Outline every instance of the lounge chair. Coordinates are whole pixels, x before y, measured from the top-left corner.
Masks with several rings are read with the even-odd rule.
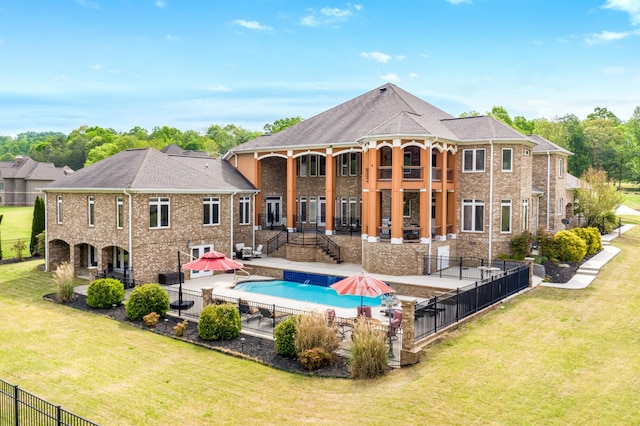
[[[247,320],[257,317],[260,313],[258,308],[249,305],[246,301],[242,300],[239,300],[239,302],[238,306],[241,317],[243,317]]]
[[[284,312],[279,312],[274,309],[259,307],[258,310],[259,315],[258,319],[260,324],[264,321],[269,320],[273,320],[274,324],[290,315]]]
[[[262,256],[262,252],[263,246],[264,245],[260,244],[256,247],[256,249],[252,251],[252,256],[255,257],[260,257]]]
[[[364,316],[366,318],[372,318],[371,307],[369,306],[358,306],[357,309],[357,316],[358,318],[362,316]]]

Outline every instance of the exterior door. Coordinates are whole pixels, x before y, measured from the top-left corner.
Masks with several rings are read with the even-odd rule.
[[[448,246],[442,246],[437,248],[437,253],[438,257],[437,264],[437,270],[440,270],[445,269],[449,267],[449,263],[450,247]]]
[[[318,226],[325,226],[326,224],[326,198],[324,197],[319,197],[318,200]]]
[[[128,269],[129,253],[120,247],[114,247],[114,270],[119,272],[123,272],[127,267]]]
[[[266,226],[277,226],[281,225],[281,198],[266,198],[266,210],[267,214],[266,221]]]
[[[196,259],[200,258],[204,254],[213,250],[213,245],[209,244],[210,245],[204,245],[192,246],[190,250],[190,254],[192,257],[192,259]],[[207,276],[213,275],[213,271],[203,271],[191,270],[190,275],[192,279]]]

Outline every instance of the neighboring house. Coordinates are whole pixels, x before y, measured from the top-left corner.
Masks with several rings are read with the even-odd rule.
[[[39,194],[39,188],[49,183],[74,172],[68,167],[57,167],[52,163],[43,163],[37,162],[27,156],[17,156],[13,161],[5,162],[0,162],[0,205],[9,206],[33,206],[36,198]]]
[[[65,260],[72,264],[76,275],[86,273],[89,267],[134,278],[136,282],[158,282],[160,273],[178,271],[178,256],[185,262],[213,249],[231,255],[234,242],[241,242],[249,246],[254,243],[253,210],[256,188],[227,162],[192,152],[187,155],[169,155],[153,149],[133,149],[121,152],[54,182],[44,187],[47,216],[47,266],[50,271]],[[210,274],[212,272],[194,272],[192,276]]]
[[[362,264],[366,271],[398,275],[412,275],[436,271],[425,265],[425,255],[439,256],[435,269],[446,268],[451,257],[473,257],[493,259],[500,254],[509,252],[512,238],[524,230],[534,231],[537,225],[549,222],[548,228],[553,228],[566,210],[567,195],[561,195],[567,186],[564,168],[569,151],[544,146],[538,151],[542,138],[525,135],[488,116],[456,118],[392,84],[386,84],[275,134],[264,135],[236,147],[223,157],[235,167],[260,191],[256,196],[255,220],[260,229],[256,234],[257,241],[265,243],[282,227],[290,230],[313,229],[324,235],[341,248],[341,260]],[[269,254],[300,260],[316,260],[314,252],[302,253],[287,246]],[[553,162],[554,169],[540,167],[537,157]],[[538,206],[551,204],[559,211],[549,214]]]

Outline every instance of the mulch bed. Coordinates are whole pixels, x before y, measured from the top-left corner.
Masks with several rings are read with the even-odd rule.
[[[589,256],[585,256],[580,262],[556,262],[548,261],[543,263],[545,270],[545,274],[549,282],[556,283],[566,283],[574,276],[581,265],[591,259],[596,253]]]
[[[200,338],[197,331],[197,323],[190,321],[182,337],[177,337],[173,328],[181,319],[168,315],[152,328],[147,327],[142,321],[131,321],[126,318],[125,308],[123,304],[111,309],[99,309],[93,308],[86,304],[86,295],[76,294],[73,300],[63,304],[73,308],[105,316],[126,324],[204,347],[238,357],[249,359],[280,370],[306,375],[339,378],[350,378],[347,359],[336,355],[329,365],[316,371],[310,372],[297,360],[279,355],[275,349],[275,341],[241,333],[240,337],[232,340],[224,341],[207,341]],[[56,294],[45,295],[46,300],[56,302]]]

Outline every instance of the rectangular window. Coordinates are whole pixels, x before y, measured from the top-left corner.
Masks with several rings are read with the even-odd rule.
[[[529,204],[528,199],[526,199],[522,201],[523,211],[522,216],[522,229],[525,230],[529,229]]]
[[[502,171],[507,172],[511,172],[512,170],[512,148],[505,148],[503,149],[502,150]]]
[[[95,224],[95,201],[93,196],[89,196],[88,199],[88,225],[92,228]]]
[[[323,156],[318,156],[319,167],[318,176],[325,176],[326,174],[326,164],[327,158]],[[330,161],[333,161],[333,158],[330,157]]]
[[[404,200],[403,211],[403,217],[408,218],[412,217],[411,216],[411,201],[409,198],[405,198]]]
[[[342,196],[340,206],[341,204],[341,221],[344,226],[348,223],[348,211],[347,200],[344,196],[343,198]]]
[[[557,211],[558,215],[562,215],[563,213],[563,204],[564,206],[563,198],[561,198],[558,200]]]
[[[299,176],[304,177],[307,175],[307,156],[305,155],[299,158]]]
[[[309,223],[316,223],[317,205],[316,201],[316,197],[310,197],[309,202]]]
[[[559,158],[558,163],[558,177],[561,178],[563,177],[564,173],[564,160],[563,158]]]
[[[411,169],[408,167],[411,166],[411,152],[404,152],[404,166],[403,172],[405,176],[410,176],[411,174]]]
[[[511,200],[501,200],[501,233],[511,233],[511,217],[512,205]]]
[[[357,153],[352,151],[349,155],[349,175],[354,176],[357,174]]]
[[[300,200],[300,220],[302,223],[306,223],[307,219],[307,202],[306,197],[301,197]]]
[[[251,223],[250,218],[250,205],[251,197],[247,196],[242,196],[239,200],[239,224],[244,225]]]
[[[123,198],[121,197],[117,197],[116,200],[116,224],[118,229],[122,229],[123,227]]]
[[[482,200],[466,199],[463,202],[462,222],[463,220],[463,231],[472,232],[483,232],[484,226],[484,203]]]
[[[318,156],[316,155],[310,155],[309,158],[309,176],[317,176],[317,162]]]
[[[463,171],[468,172],[485,172],[485,149],[470,149],[463,151]]]
[[[169,228],[170,199],[167,197],[151,197],[149,200],[149,220],[150,228]]]
[[[220,197],[203,197],[203,225],[220,225]]]
[[[62,225],[63,221],[63,200],[61,195],[57,196],[57,223]]]
[[[347,154],[341,154],[340,157],[341,164],[340,173],[342,176],[346,176],[347,175],[348,167],[348,158]]]
[[[349,212],[350,224],[353,224],[358,220],[356,206],[357,208],[356,197],[350,197],[349,200]]]

